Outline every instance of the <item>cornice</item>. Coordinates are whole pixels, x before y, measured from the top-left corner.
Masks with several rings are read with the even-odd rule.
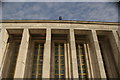
[[[105,25],[120,25],[120,23],[118,22],[104,22],[90,21],[81,21],[67,20],[0,20],[0,23],[63,23],[76,24],[92,24]]]

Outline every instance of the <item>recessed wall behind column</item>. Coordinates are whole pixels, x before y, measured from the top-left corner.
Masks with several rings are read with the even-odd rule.
[[[101,74],[100,70],[100,66],[98,60],[98,55],[97,57],[98,52],[95,51],[99,51],[99,48],[96,48],[96,44],[98,47],[99,45],[98,46],[95,40],[94,42],[94,37],[95,37],[97,36],[93,36],[92,30],[91,29],[88,33],[88,43],[89,47],[88,45],[89,49],[89,59],[91,60],[88,60],[92,62],[90,62],[90,66],[91,74],[92,78],[101,78],[100,72]]]
[[[89,40],[87,39],[89,39],[88,35],[90,31],[88,30],[81,30],[77,29],[79,30],[75,29],[75,36],[76,50],[77,54],[76,52],[77,56],[77,58],[78,70],[79,78],[84,78],[84,79],[88,78],[92,78],[92,73],[90,67],[91,63],[90,65],[90,55],[89,46],[89,42],[88,44]],[[80,64],[79,62],[80,60]],[[80,56],[81,55],[83,56]]]
[[[2,77],[5,78],[13,78],[14,75],[14,73],[15,67],[11,67],[13,66],[11,65],[15,63],[11,61],[14,59],[17,59],[15,58],[14,57],[15,53],[17,57],[18,53],[13,52],[18,49],[15,49],[19,46],[15,46],[15,42],[16,42],[20,43],[21,41],[23,30],[21,29],[7,29],[7,31],[9,36],[7,41],[5,50],[3,58],[3,62]],[[14,60],[15,62],[17,61],[15,60]],[[11,75],[12,73],[13,75]],[[12,68],[14,69],[11,69]]]
[[[87,54],[89,61],[88,59],[88,64],[86,65],[90,67],[86,67],[89,69],[87,69],[88,71],[88,78],[100,78],[100,72],[99,67],[98,63],[99,65],[98,60],[96,53],[96,48],[94,44],[93,35],[91,31],[92,30],[75,30],[76,39],[77,39],[77,35],[82,35],[81,38],[82,41],[82,37],[82,36],[86,38],[84,39],[83,40],[84,41],[86,41],[87,47]],[[79,37],[78,38],[79,40]]]
[[[70,74],[69,71],[68,56],[69,52],[68,54],[68,48],[67,50],[68,46],[68,43],[69,39],[68,38],[69,30],[67,29],[52,29],[52,33],[51,38],[52,38],[51,51],[51,74],[50,72],[51,78],[59,77],[63,76],[64,78],[68,78],[69,74]],[[63,53],[64,57],[63,55],[64,58],[62,59],[60,59],[65,61],[64,62],[63,64],[65,64],[64,67],[63,71],[65,72],[62,74],[60,73],[56,74],[55,71],[56,71],[60,72],[60,69],[57,69],[55,70],[55,65],[61,67],[59,66],[61,65],[56,65],[57,64],[53,62],[55,62],[55,56],[54,58],[55,54],[55,44],[61,45],[60,44],[60,43],[64,45],[63,46],[64,54]],[[60,55],[58,51],[59,57]],[[62,62],[60,60],[58,61]]]
[[[102,56],[104,63],[105,70],[106,72],[107,78],[117,78],[119,74],[118,70],[119,71],[118,61],[118,57],[119,51],[117,45],[119,43],[116,43],[115,37],[113,32],[111,31],[109,31],[105,30],[107,31],[102,31],[98,30],[97,32],[98,36],[98,38],[100,46]]]
[[[34,42],[39,42],[44,41],[45,43],[46,37],[46,29],[38,29],[34,28],[36,29],[29,29],[30,38],[29,41],[30,39],[29,44],[27,56],[26,60],[27,58],[25,70],[24,78],[31,78],[32,76],[32,66],[33,62],[34,52],[35,47],[34,44],[35,46]]]

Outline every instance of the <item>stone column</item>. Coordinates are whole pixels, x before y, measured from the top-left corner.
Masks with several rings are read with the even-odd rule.
[[[120,55],[119,52],[120,54],[120,42],[119,37],[116,31],[117,30],[112,30],[112,33],[113,37],[112,38],[114,39],[114,43],[110,43],[116,45],[113,47],[117,49],[113,49],[115,50],[115,53],[113,54],[115,58],[116,64],[117,62],[117,67],[119,71],[119,75],[120,73],[120,68],[119,70],[120,64],[120,63],[118,59],[119,59]],[[118,51],[118,52],[117,53],[117,51]]]
[[[1,45],[2,41],[2,31],[0,29],[0,52],[2,52],[2,43]],[[2,56],[1,57],[2,53],[0,53],[0,70],[1,68]]]
[[[94,30],[91,31],[92,33],[93,47],[94,45],[96,55],[99,68],[100,78],[106,78],[106,75],[104,66],[102,57],[99,44],[96,31]],[[96,73],[97,73],[97,72],[96,71]]]
[[[89,62],[90,64],[89,53],[88,49],[87,44],[84,44],[85,57],[85,58],[87,69],[86,69],[88,73],[87,72],[88,78],[92,78],[91,75],[90,66]]]
[[[25,73],[24,75],[25,71],[25,68],[27,55],[28,51],[29,41],[29,36],[30,38],[29,32],[27,28],[25,28],[23,32],[22,38],[19,50],[18,57],[16,64],[15,75],[14,73],[14,78],[24,78],[24,77]]]
[[[3,60],[6,47],[9,36],[9,35],[6,29],[4,28],[3,28],[0,33],[0,77],[2,77],[2,73],[1,75],[3,64]]]
[[[88,77],[89,78],[94,78],[94,74],[92,64],[92,59],[90,50],[90,46],[88,42],[86,45],[88,54],[87,52],[87,54],[89,62],[88,66],[89,65],[90,74],[89,72]],[[94,64],[93,63],[93,65],[94,65]],[[89,77],[89,76],[90,76],[91,77]]]
[[[68,64],[68,78],[71,78],[71,73],[72,75],[71,70],[71,63],[70,50],[70,44],[68,42],[67,45],[68,52],[67,52]]]
[[[51,28],[47,28],[46,33],[46,40],[44,50],[43,63],[43,69],[42,74],[42,78],[46,78],[49,79],[50,77],[50,62],[51,58],[50,60],[51,54]]]
[[[116,30],[112,30],[112,33],[114,37],[115,43],[117,47],[119,52],[120,52],[120,41],[117,33]]]
[[[2,35],[1,31],[2,27],[2,23],[0,23],[0,52],[2,51],[2,45],[1,47],[2,39]],[[1,59],[0,61],[0,80],[1,80],[1,76],[2,78],[1,73]],[[1,54],[2,53],[0,53],[0,54]],[[1,55],[0,57],[1,58]]]
[[[70,29],[70,37],[69,35],[70,39],[70,48],[71,52],[72,64],[72,71],[73,77],[71,77],[75,79],[76,77],[78,79],[79,78],[78,73],[78,69],[77,60],[76,51],[75,38],[74,29]]]
[[[120,37],[120,25],[118,25],[118,33]]]
[[[65,42],[64,47],[65,51],[64,49],[65,55],[64,53],[65,57],[65,78],[68,78],[68,71],[69,67],[68,69],[68,62],[67,64],[68,60],[67,56],[68,58],[67,51],[67,44]]]

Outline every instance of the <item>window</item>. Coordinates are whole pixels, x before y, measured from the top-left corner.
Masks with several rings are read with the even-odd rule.
[[[55,59],[54,62],[55,60],[54,65],[55,63],[54,68],[54,77],[57,78],[65,78],[65,65],[64,52],[64,43],[55,43],[55,51],[54,55],[55,53],[54,58]]]
[[[85,57],[84,44],[82,43],[76,43],[76,46],[77,56],[78,70],[79,78],[87,78],[87,73],[86,68],[87,70],[86,65]]]
[[[36,42],[35,44],[34,51],[33,56],[34,54],[33,59],[32,72],[32,78],[42,78],[42,73],[43,59],[43,53],[44,47],[44,43],[40,43]]]

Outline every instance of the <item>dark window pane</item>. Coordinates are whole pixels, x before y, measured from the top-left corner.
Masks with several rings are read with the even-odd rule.
[[[34,56],[34,59],[37,59],[37,56]]]
[[[61,59],[61,64],[64,64],[64,59]]]
[[[65,78],[65,76],[63,75],[61,75],[61,78]]]
[[[42,75],[38,75],[38,78],[42,78]]]
[[[83,67],[81,68],[86,69],[86,66],[84,65],[81,66]]]
[[[64,65],[61,65],[61,69],[64,70]]]
[[[55,60],[55,64],[58,64],[60,62],[57,60]]]
[[[32,78],[36,78],[36,75],[32,75]]]
[[[37,71],[39,72],[40,75],[42,72],[42,70]]]
[[[55,78],[59,78],[59,75],[55,75]]]
[[[83,70],[83,73],[86,73],[86,70]]]
[[[64,74],[64,70],[61,70],[60,73],[63,74]]]
[[[58,65],[55,65],[55,70],[58,70]]]
[[[59,57],[62,59],[64,59],[64,56]]]
[[[59,74],[59,71],[57,70],[55,70],[55,74]]]

